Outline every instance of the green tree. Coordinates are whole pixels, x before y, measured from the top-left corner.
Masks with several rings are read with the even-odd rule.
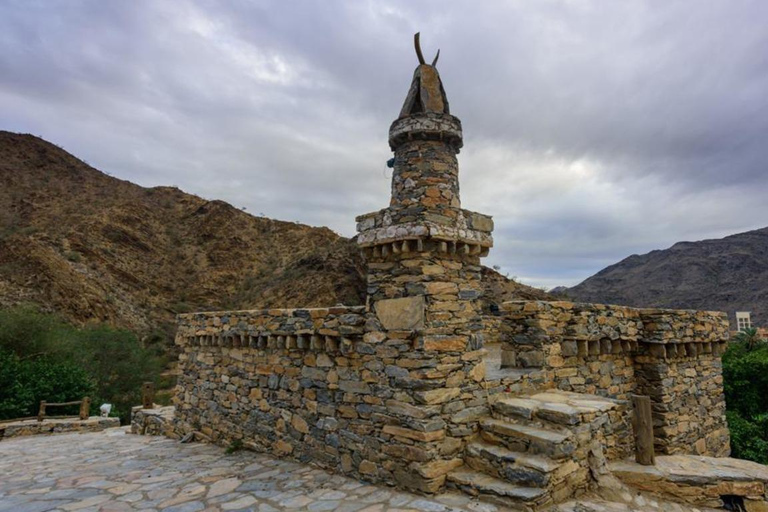
[[[13,353],[0,349],[0,419],[36,416],[41,399],[51,402],[64,402],[78,400],[86,396],[91,396],[94,391],[94,385],[91,377],[81,368],[74,364],[45,357],[23,360]],[[52,414],[74,414],[77,410],[77,406],[66,409],[56,409]]]
[[[21,371],[19,358],[14,353],[0,349],[0,419],[8,419],[29,416],[29,408],[34,402],[34,397],[31,391],[23,387],[19,378]]]
[[[96,414],[101,403],[113,403],[113,411],[124,423],[129,419],[131,406],[140,403],[141,384],[146,381],[156,382],[165,362],[156,347],[145,347],[136,335],[129,331],[116,329],[106,325],[96,325],[78,328],[67,324],[54,315],[43,313],[30,305],[0,311],[0,414],[0,418],[35,415],[39,400],[56,401],[78,400],[87,394],[92,398],[92,414]]]
[[[724,386],[727,410],[727,418],[731,435],[732,456],[768,464],[768,343],[750,343],[744,339],[742,342],[732,343],[722,357]]]
[[[141,403],[141,387],[144,382],[157,380],[165,361],[152,350],[143,347],[136,335],[126,330],[119,330],[102,325],[85,328],[76,332],[68,341],[72,344],[67,352],[71,361],[88,371],[93,378],[96,385],[94,406],[104,402],[111,403],[116,414],[125,422],[130,419],[130,407]]]
[[[57,352],[57,340],[61,338],[64,330],[68,328],[59,318],[53,315],[40,312],[37,308],[31,305],[24,305],[7,309],[0,309],[0,347],[13,353],[23,360],[40,356],[53,355]]]
[[[739,331],[733,338],[736,343],[741,343],[745,345],[748,350],[752,350],[759,345],[765,342],[759,335],[757,328],[748,327],[750,328],[745,328]]]

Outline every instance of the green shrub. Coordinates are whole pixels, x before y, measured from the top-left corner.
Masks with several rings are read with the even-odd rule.
[[[156,382],[165,363],[155,347],[146,349],[135,334],[103,325],[74,328],[53,315],[42,313],[30,306],[0,310],[0,418],[36,415],[39,399],[52,402],[78,400],[87,394],[92,400],[91,414],[97,414],[101,403],[112,403],[114,412],[124,422],[128,422],[131,406],[141,403],[141,384],[146,381]]]
[[[81,368],[70,362],[54,360],[45,356],[29,360],[21,360],[17,355],[0,349],[0,419],[6,419],[33,416],[37,414],[40,400],[56,403],[79,400],[86,396],[93,396],[94,386],[91,377]],[[77,414],[78,405],[66,408],[58,408],[47,411],[47,415]]]
[[[65,255],[66,259],[70,261],[75,263],[79,263],[81,260],[81,254],[75,251],[69,251],[65,253]]]
[[[71,341],[72,345],[68,351],[72,361],[86,370],[93,378],[96,386],[94,407],[105,402],[113,404],[113,412],[120,417],[122,422],[127,423],[130,417],[130,408],[141,403],[141,385],[147,381],[156,382],[162,369],[164,361],[151,350],[144,348],[135,334],[126,330],[119,330],[106,326],[95,326],[79,330]]]
[[[731,435],[732,456],[738,458],[750,460],[764,464],[768,463],[768,415],[762,415],[751,421],[744,418],[737,412],[733,411],[728,411],[726,415]]]
[[[29,358],[56,353],[57,345],[64,331],[68,329],[66,325],[54,315],[42,313],[32,305],[24,305],[8,309],[0,309],[0,348],[4,348],[22,358]]]
[[[0,350],[0,420],[30,416],[29,409],[34,404],[34,397],[30,390],[24,388],[19,378],[21,371],[19,358],[14,354],[8,351]]]
[[[768,464],[768,347],[765,343],[751,341],[745,337],[742,341],[731,344],[722,359],[725,397],[727,409],[727,418],[731,436],[732,456],[755,461],[764,464]]]
[[[725,394],[728,411],[737,412],[743,418],[749,420],[763,414],[768,413],[768,345],[764,344],[758,345],[751,350],[747,344],[737,343],[732,343],[723,356],[723,373]]]

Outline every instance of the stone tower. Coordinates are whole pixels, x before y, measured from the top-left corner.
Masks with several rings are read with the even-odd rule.
[[[389,143],[394,152],[391,203],[386,209],[359,217],[357,242],[367,261],[367,305],[180,314],[176,341],[181,348],[174,436],[199,432],[223,446],[239,439],[250,448],[297,459],[374,482],[384,482],[425,492],[439,492],[447,483],[474,495],[483,495],[524,510],[539,509],[594,487],[594,474],[603,472],[608,462],[626,458],[635,447],[626,400],[633,395],[647,395],[652,405],[653,445],[660,454],[723,455],[729,451],[720,355],[727,345],[728,323],[725,313],[647,309],[556,301],[504,301],[493,315],[483,315],[480,259],[492,245],[492,219],[460,208],[457,154],[462,146],[461,121],[452,115],[435,63],[425,64],[416,39],[419,64],[400,116],[390,126]],[[486,372],[483,334],[496,337],[522,369]]]
[[[461,352],[478,348],[482,342],[479,338],[480,257],[485,256],[492,245],[493,223],[491,217],[461,209],[457,155],[463,144],[461,120],[450,114],[448,101],[436,66],[423,63],[417,35],[416,42],[420,63],[415,71],[411,87],[399,116],[389,128],[389,144],[395,155],[390,207],[357,218],[358,242],[368,264],[368,305],[378,313],[384,327],[399,330],[423,329],[423,337],[416,346],[428,350]],[[398,314],[389,316],[393,304]]]
[[[420,457],[430,469],[395,473],[396,479],[408,486],[427,492],[439,488],[445,478],[444,473],[460,460],[455,458],[464,438],[474,433],[472,422],[487,411],[487,403],[479,384],[484,378],[481,297],[481,259],[492,245],[492,221],[490,217],[461,209],[457,155],[463,143],[461,121],[449,113],[449,105],[435,64],[424,64],[416,38],[416,46],[420,61],[400,115],[389,129],[389,144],[395,155],[390,207],[357,218],[358,242],[367,262],[367,293],[369,316],[366,338],[389,356],[390,385],[395,391],[391,402],[407,404],[399,421],[413,431]]]

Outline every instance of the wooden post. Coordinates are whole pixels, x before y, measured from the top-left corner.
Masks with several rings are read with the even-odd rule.
[[[654,443],[653,426],[651,408],[651,401],[649,396],[632,395],[633,411],[633,426],[635,441],[635,452],[636,462],[643,465],[654,465]]]
[[[40,403],[38,416],[37,421],[42,422],[45,415],[46,407],[46,401],[42,400]]]
[[[85,420],[89,418],[91,401],[89,397],[84,397],[80,404],[80,408],[79,415],[80,420]]]
[[[152,409],[154,406],[154,384],[151,382],[144,382],[142,390],[142,407],[145,409]]]

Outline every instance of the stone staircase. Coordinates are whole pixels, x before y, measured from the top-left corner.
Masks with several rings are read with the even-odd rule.
[[[466,446],[465,465],[448,474],[448,482],[459,489],[505,506],[521,510],[535,510],[570,498],[586,490],[591,480],[590,461],[594,466],[596,459],[604,462],[606,450],[616,456],[622,455],[626,449],[622,436],[626,428],[626,415],[622,413],[626,406],[624,402],[591,395],[552,390],[525,396],[510,397],[502,395],[492,403],[492,417],[480,420],[480,434]]]

